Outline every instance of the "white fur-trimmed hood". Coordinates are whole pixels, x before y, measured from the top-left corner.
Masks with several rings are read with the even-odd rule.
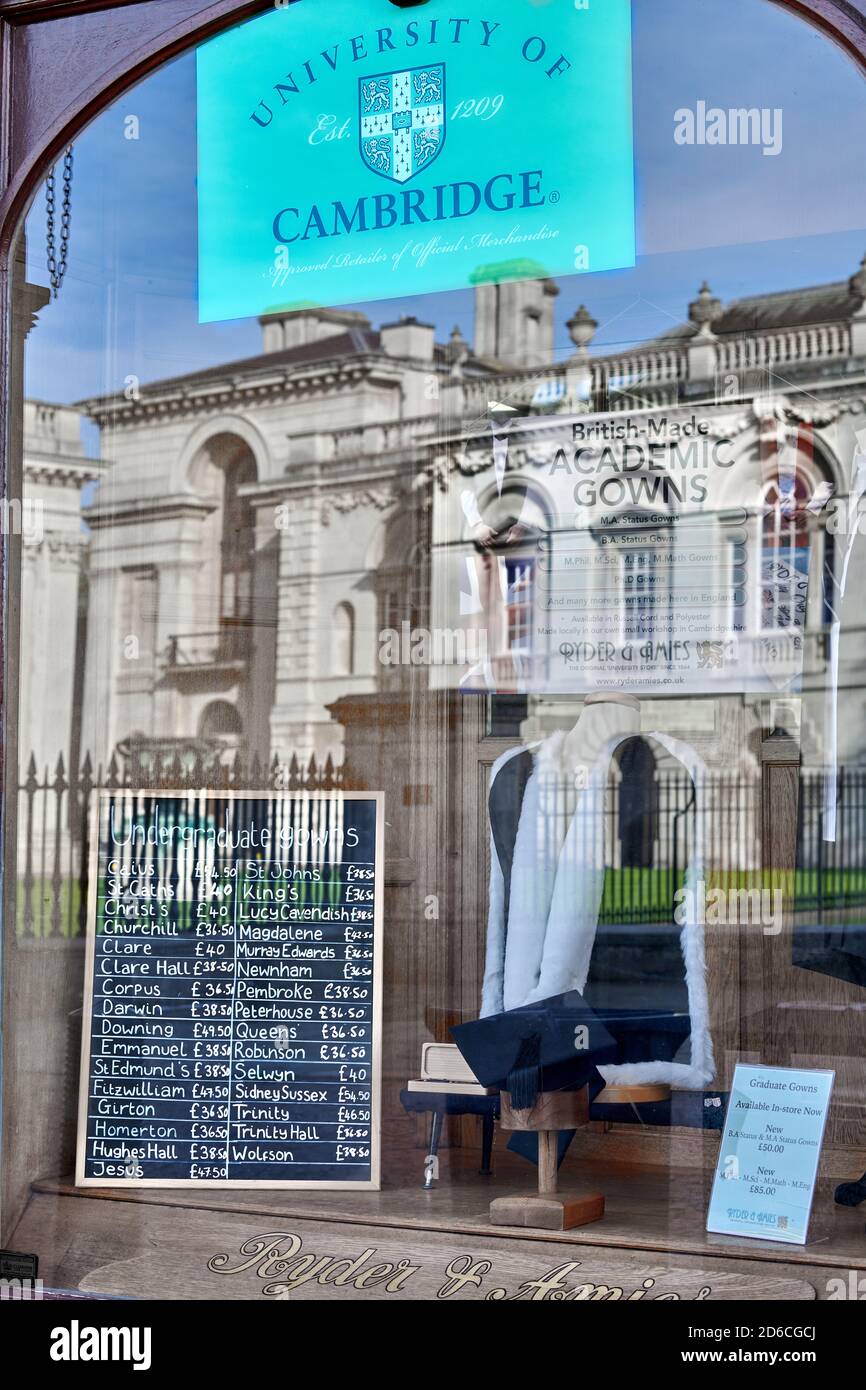
[[[516,837],[510,884],[509,921],[504,921],[505,885],[491,831],[491,869],[485,973],[481,1017],[585,987],[594,947],[605,873],[603,804],[611,760],[618,745],[632,735],[617,733],[604,743],[586,778],[586,785],[566,798],[561,792],[574,784],[574,771],[565,758],[565,733],[558,731],[537,745],[509,750],[491,768],[491,784],[510,758],[530,750],[534,755],[534,766],[525,788]],[[604,1081],[625,1084],[656,1082],[701,1089],[712,1082],[715,1070],[709,1024],[703,927],[693,914],[682,925],[680,937],[691,1023],[691,1060],[689,1064],[660,1061],[600,1067]],[[702,874],[704,763],[689,745],[657,732],[648,734],[686,768],[696,788],[695,854],[686,871],[686,888],[694,888]],[[685,901],[696,903],[697,893],[688,893]]]

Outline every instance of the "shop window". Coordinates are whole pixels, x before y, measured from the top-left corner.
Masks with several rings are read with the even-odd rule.
[[[863,498],[866,494],[866,179],[866,97],[852,61],[786,6],[756,0],[609,0],[589,6],[511,0],[495,18],[434,19],[433,7],[377,1],[347,35],[324,4],[274,5],[174,56],[70,134],[75,153],[38,189],[16,234],[12,303],[11,478],[23,486],[5,511],[10,693],[6,880],[8,1249],[39,1249],[48,1284],[125,1297],[259,1295],[257,1232],[299,1231],[313,1250],[326,1207],[351,1232],[388,1218],[388,1262],[433,1266],[454,1223],[509,1234],[509,1269],[538,1270],[538,1235],[593,1244],[599,1287],[652,1283],[690,1299],[719,1279],[763,1298],[782,1268],[753,1235],[791,1244],[800,1169],[743,1194],[720,1143],[740,1064],[837,1077],[820,1150],[834,1184],[857,1177],[864,1137],[863,924],[866,919],[866,761]],[[793,1254],[782,1282],[856,1264],[855,1234],[819,1187],[813,1204],[827,1242]],[[710,1167],[719,1161],[736,1215],[723,1247],[706,1238]],[[555,1183],[599,1192],[577,1218],[552,1197]],[[240,1245],[250,1268],[227,1275],[224,1242]],[[567,1018],[565,1055],[541,1056]],[[262,1254],[281,1282],[294,1255]],[[76,1082],[81,1036],[86,1046],[82,1119]],[[338,1296],[326,1275],[301,1296]]]

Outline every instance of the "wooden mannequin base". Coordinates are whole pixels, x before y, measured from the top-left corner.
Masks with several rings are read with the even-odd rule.
[[[513,1109],[509,1092],[501,1092],[501,1127],[506,1130],[538,1132],[538,1194],[522,1194],[498,1198],[490,1203],[490,1224],[562,1231],[602,1219],[606,1203],[603,1194],[594,1191],[562,1196],[557,1193],[559,1155],[559,1131],[575,1129],[587,1123],[589,1116],[588,1087],[577,1091],[544,1092],[539,1094],[533,1107],[528,1109]]]
[[[602,1193],[589,1193],[572,1196],[552,1194],[517,1195],[498,1198],[490,1203],[490,1222],[495,1225],[529,1227],[548,1230],[560,1231],[587,1224],[602,1218],[605,1210],[605,1199]]]

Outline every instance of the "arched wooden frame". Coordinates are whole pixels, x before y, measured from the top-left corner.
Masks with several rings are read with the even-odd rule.
[[[0,309],[0,497],[6,496],[11,432],[21,391],[12,350],[12,279],[10,257],[14,237],[30,199],[58,155],[83,126],[122,93],[165,62],[227,26],[271,9],[275,0],[0,0]],[[802,17],[845,49],[866,75],[866,0],[767,0]],[[0,581],[0,736],[9,732],[3,691],[8,586]],[[5,575],[9,549],[0,535],[0,558]]]

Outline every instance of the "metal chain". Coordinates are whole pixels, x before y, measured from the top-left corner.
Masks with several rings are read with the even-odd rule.
[[[47,267],[54,298],[56,299],[66,274],[71,222],[71,189],[73,165],[73,147],[69,146],[65,153],[63,165],[63,195],[61,219],[59,261],[57,257],[55,239],[56,194],[55,179],[55,167],[49,172],[46,182],[47,237],[46,241]]]

